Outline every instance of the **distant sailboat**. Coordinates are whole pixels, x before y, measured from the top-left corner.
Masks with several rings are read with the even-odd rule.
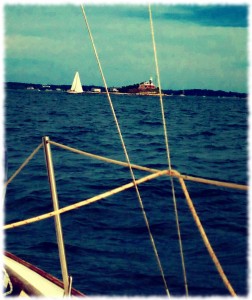
[[[77,73],[76,71],[75,76],[70,90],[67,90],[68,93],[76,94],[81,93],[83,93],[83,91],[79,75],[78,71]]]

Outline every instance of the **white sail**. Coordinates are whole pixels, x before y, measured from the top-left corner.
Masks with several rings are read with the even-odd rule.
[[[71,93],[83,93],[82,85],[80,79],[79,74],[80,73],[76,72],[71,88],[68,92]]]

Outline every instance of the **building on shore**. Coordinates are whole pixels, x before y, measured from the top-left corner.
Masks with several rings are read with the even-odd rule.
[[[101,89],[99,88],[97,88],[93,87],[92,89],[91,87],[91,92],[96,93],[101,93]]]
[[[110,87],[109,90],[109,92],[115,93],[119,92],[117,88],[113,87]]]
[[[152,76],[149,81],[144,82],[140,83],[138,89],[140,93],[145,92],[152,93],[156,93],[158,92],[158,88],[154,85],[152,78]]]
[[[154,84],[152,78],[150,78],[149,81],[141,82],[141,83],[137,85],[131,86],[128,90],[129,93],[150,94],[156,94],[158,93],[158,89]]]

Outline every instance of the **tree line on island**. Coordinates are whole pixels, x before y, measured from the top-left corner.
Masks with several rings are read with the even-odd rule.
[[[162,93],[166,95],[173,96],[188,96],[211,97],[228,97],[247,98],[249,94],[243,93],[228,91],[204,89],[184,89],[182,90],[162,89]],[[5,82],[5,89],[30,89],[44,91],[42,90],[62,91],[66,91],[71,87],[68,85],[52,85],[54,84],[47,85],[27,83],[11,82]],[[137,94],[153,94],[158,93],[157,87],[150,92],[148,90],[141,92],[139,89],[140,84],[132,84],[127,86],[117,87],[113,87],[108,90],[118,93]],[[100,90],[101,92],[105,92],[105,88],[100,86],[88,85],[90,86],[83,86],[83,92],[89,92],[93,90]]]

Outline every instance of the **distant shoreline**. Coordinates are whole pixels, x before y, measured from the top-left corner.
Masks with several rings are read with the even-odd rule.
[[[162,93],[163,96],[182,96],[180,97],[188,96],[211,97],[225,97],[248,98],[248,93],[232,92],[230,91],[228,92],[220,90],[217,91],[205,89],[195,89],[173,90],[164,90],[163,88]],[[17,89],[26,90],[48,91],[54,91],[65,92],[70,89],[70,85],[33,84],[31,83],[7,82],[5,84],[5,89],[14,89],[19,90]],[[160,94],[156,93],[141,92],[137,93],[127,92],[127,87],[120,88],[115,88],[119,91],[114,92],[112,87],[110,90],[110,94],[125,95],[148,96],[157,96]],[[105,88],[99,86],[95,86],[83,86],[84,93],[93,94],[102,94],[106,93]],[[99,89],[99,92],[92,91],[92,89]]]

